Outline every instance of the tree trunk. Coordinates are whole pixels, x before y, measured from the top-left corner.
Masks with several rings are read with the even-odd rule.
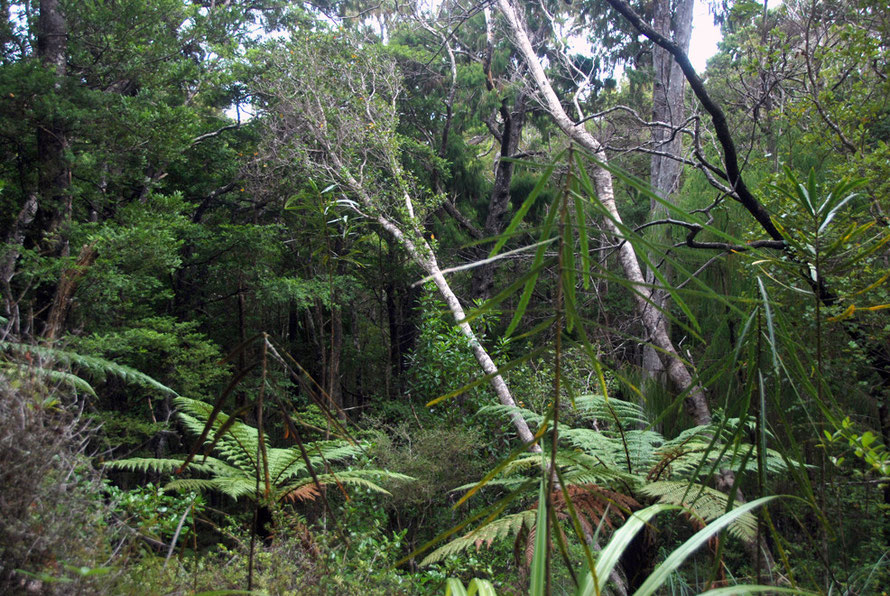
[[[12,332],[19,336],[21,331],[18,301],[14,298],[11,281],[15,274],[16,263],[25,240],[25,233],[35,217],[38,205],[38,197],[36,193],[30,193],[27,198],[6,238],[7,249],[0,263],[0,285],[3,291],[5,311],[8,319],[4,332],[0,337],[5,337],[5,333]]]
[[[417,306],[420,295],[420,288],[399,286],[395,280],[388,283],[385,290],[390,343],[389,349],[391,370],[398,380],[408,368],[408,356],[414,347],[417,335],[414,312]]]
[[[326,372],[326,390],[335,408],[341,416],[345,416],[343,409],[342,388],[340,372],[340,367],[343,345],[342,308],[331,305],[331,328],[328,361],[328,366]]]
[[[527,96],[520,91],[511,110],[503,100],[499,111],[503,120],[500,142],[501,147],[499,159],[497,163],[494,183],[489,202],[489,208],[483,231],[484,237],[493,237],[498,235],[504,230],[505,216],[509,208],[511,199],[510,188],[515,165],[510,158],[517,154],[527,111]],[[471,280],[471,293],[474,298],[484,300],[491,297],[494,286],[494,274],[498,263],[490,262],[474,268]]]
[[[653,50],[654,81],[653,86],[653,121],[666,124],[670,127],[656,126],[651,131],[653,147],[657,151],[677,156],[682,152],[681,136],[675,130],[685,121],[685,107],[684,100],[685,78],[681,68],[668,51],[655,43]],[[678,0],[673,7],[671,0],[656,0],[652,27],[666,37],[671,38],[684,52],[688,52],[691,35],[693,0]],[[663,155],[652,155],[650,169],[650,182],[657,195],[667,200],[678,188],[683,166],[681,162]],[[651,204],[652,218],[667,216],[666,209],[653,200]]]
[[[679,65],[668,51],[655,44],[653,48],[653,104],[652,121],[668,126],[654,126],[651,130],[652,148],[658,152],[679,157],[682,150],[682,141],[677,129],[685,119],[684,91],[685,78]],[[678,0],[675,5],[669,0],[656,0],[653,18],[653,29],[671,39],[687,53],[691,36],[693,0]],[[667,201],[672,201],[672,196],[678,189],[683,167],[683,163],[666,155],[652,154],[650,166],[650,183],[656,195]],[[643,370],[651,379],[663,375],[664,369],[656,350],[648,344],[643,350]],[[650,217],[652,221],[670,216],[666,207],[653,199],[650,205]],[[668,295],[662,288],[653,292],[652,301],[661,311],[669,307]],[[663,227],[663,240],[666,244],[670,244],[670,229]],[[646,278],[649,283],[656,283],[654,272],[648,271]],[[664,266],[661,273],[668,279],[672,276],[668,267]],[[669,333],[669,325],[666,319],[665,324]]]
[[[593,177],[599,201],[611,216],[604,219],[604,225],[618,243],[617,258],[626,278],[634,287],[633,296],[635,307],[652,344],[659,348],[659,355],[666,370],[667,377],[676,389],[687,394],[684,404],[687,414],[699,425],[707,424],[712,421],[709,406],[702,387],[693,382],[692,376],[670,340],[663,318],[648,300],[650,292],[647,286],[633,245],[625,239],[619,227],[622,221],[616,206],[611,175],[608,171],[601,167],[594,167]],[[514,40],[539,91],[543,102],[557,124],[567,136],[595,155],[602,164],[608,164],[608,158],[602,145],[587,130],[570,119],[561,104],[532,46],[527,33],[509,0],[498,0],[498,6],[505,17]]]
[[[94,243],[83,246],[74,265],[64,271],[57,286],[55,295],[47,319],[43,335],[44,339],[50,342],[58,338],[65,326],[65,322],[71,305],[72,298],[82,278],[98,256]]]
[[[42,123],[37,130],[38,187],[40,199],[37,215],[38,231],[51,241],[51,249],[54,254],[68,256],[68,242],[64,234],[54,237],[66,221],[70,220],[72,207],[69,190],[70,180],[68,167],[64,154],[68,144],[65,128],[59,114],[53,114],[49,121]],[[67,23],[60,9],[59,0],[40,0],[37,30],[37,54],[42,64],[53,71],[56,77],[55,90],[60,90],[62,79],[66,76],[67,56]]]

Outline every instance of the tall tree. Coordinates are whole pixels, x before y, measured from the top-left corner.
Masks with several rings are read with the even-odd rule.
[[[393,61],[386,58],[378,46],[317,35],[313,39],[297,41],[266,53],[261,78],[255,82],[256,93],[262,100],[267,117],[268,135],[262,158],[283,171],[292,171],[296,166],[305,176],[338,186],[339,204],[375,222],[402,247],[435,285],[471,347],[473,354],[502,405],[516,408],[516,403],[497,367],[467,321],[463,306],[440,269],[436,255],[425,236],[424,221],[437,206],[430,202],[430,194],[402,164],[406,147],[398,134],[398,101],[402,92],[401,77]],[[509,415],[520,439],[540,451],[526,422],[517,411]]]
[[[674,193],[679,189],[680,179],[684,168],[681,160],[682,146],[682,136],[680,131],[685,119],[685,77],[679,65],[669,52],[656,44],[652,50],[653,73],[651,147],[650,183],[654,192],[664,200],[673,200]],[[652,20],[653,28],[667,38],[672,39],[683,52],[688,52],[692,28],[693,0],[655,0]],[[655,350],[650,346],[644,346],[642,367],[650,375],[657,375],[663,371],[662,363]],[[656,220],[669,217],[669,214],[662,204],[652,199],[649,218]],[[667,307],[667,294],[663,289],[653,292],[652,300],[662,312]],[[651,270],[647,275],[647,281],[653,284],[657,281]],[[662,227],[667,233],[665,239],[670,241],[670,228]],[[663,275],[670,275],[669,271],[662,271]]]
[[[51,236],[60,230],[63,222],[70,220],[72,205],[69,190],[70,177],[64,154],[68,144],[67,133],[60,114],[54,113],[37,130],[38,186],[40,197],[37,213],[37,222],[45,236]],[[40,61],[54,76],[52,95],[59,95],[67,72],[68,27],[59,0],[40,0],[37,30],[37,56]],[[68,256],[68,242],[64,234],[53,241],[55,253]]]
[[[674,346],[661,313],[652,303],[650,287],[646,281],[633,245],[624,239],[621,216],[617,208],[611,174],[605,167],[609,161],[604,146],[582,124],[570,118],[537,56],[519,12],[523,9],[509,0],[498,0],[498,6],[505,19],[509,33],[525,63],[540,95],[539,99],[550,113],[555,122],[566,135],[595,156],[601,165],[595,168],[593,178],[599,200],[609,215],[604,222],[605,227],[618,243],[617,257],[625,277],[631,285],[635,307],[651,343],[658,348],[668,379],[678,390],[687,394],[684,403],[686,412],[698,425],[710,423],[711,417],[710,408],[702,387],[696,382]]]

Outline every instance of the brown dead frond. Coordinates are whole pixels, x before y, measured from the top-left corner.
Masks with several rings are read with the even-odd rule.
[[[314,501],[320,494],[317,486],[313,483],[308,483],[286,494],[284,498],[288,499],[294,502]]]
[[[590,539],[599,527],[613,531],[616,526],[623,522],[631,511],[637,509],[641,506],[633,497],[592,484],[585,485],[569,485],[564,492],[560,488],[551,493],[551,505],[560,521],[571,523],[571,515],[566,499],[567,494],[586,539]],[[534,551],[536,528],[518,532],[514,545],[514,557],[519,565],[530,566]],[[563,527],[557,524],[557,528],[565,542],[566,538]],[[538,506],[537,500],[529,510],[536,510]]]
[[[566,487],[565,493],[561,490],[555,491],[552,495],[552,503],[558,518],[562,520],[570,520],[570,514],[566,498],[567,493],[583,530],[586,535],[592,535],[600,525],[610,530],[614,530],[616,521],[623,522],[627,514],[641,506],[633,497],[592,484],[585,485],[573,485]]]

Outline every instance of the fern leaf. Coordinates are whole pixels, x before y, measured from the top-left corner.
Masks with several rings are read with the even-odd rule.
[[[691,512],[695,519],[705,523],[715,520],[726,512],[728,496],[718,490],[698,484],[683,482],[662,481],[649,484],[640,489],[640,494],[658,499],[662,503],[677,505],[685,508]],[[748,541],[752,540],[756,537],[757,523],[755,516],[750,513],[745,513],[730,524],[728,528],[730,534],[740,539]]]
[[[531,510],[505,516],[476,529],[469,533],[450,542],[435,550],[422,560],[419,566],[427,566],[445,559],[449,556],[465,551],[472,547],[479,548],[483,544],[490,546],[495,540],[502,539],[512,534],[517,535],[524,525],[528,528],[534,527],[536,511]]]
[[[174,396],[178,395],[175,391],[147,375],[127,366],[118,364],[100,357],[80,354],[75,352],[44,346],[5,341],[0,341],[0,351],[11,352],[19,355],[34,354],[45,360],[70,367],[77,367],[84,370],[92,376],[100,380],[104,380],[109,375],[115,376],[128,383],[159,391]]]
[[[105,467],[139,472],[170,473],[175,473],[182,465],[185,457],[180,458],[134,458],[105,462]],[[239,472],[222,461],[212,458],[208,458],[204,462],[190,464],[189,470],[203,473],[226,474],[231,475],[232,471]]]
[[[593,419],[606,424],[617,423],[626,428],[641,425],[648,425],[648,420],[644,411],[639,404],[614,398],[607,399],[601,395],[583,395],[576,398],[575,407],[582,416],[588,419]]]
[[[43,368],[23,363],[9,362],[0,362],[0,370],[11,376],[16,375],[34,375],[43,378],[49,383],[54,383],[70,385],[76,390],[94,396],[96,395],[94,390],[88,382],[80,377],[72,373]]]

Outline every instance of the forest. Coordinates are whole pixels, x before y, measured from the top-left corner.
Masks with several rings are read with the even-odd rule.
[[[708,15],[723,37],[704,69],[689,61],[695,0],[1,0],[0,46],[0,594],[584,595],[887,594],[890,578],[890,16],[882,0],[711,0]]]

